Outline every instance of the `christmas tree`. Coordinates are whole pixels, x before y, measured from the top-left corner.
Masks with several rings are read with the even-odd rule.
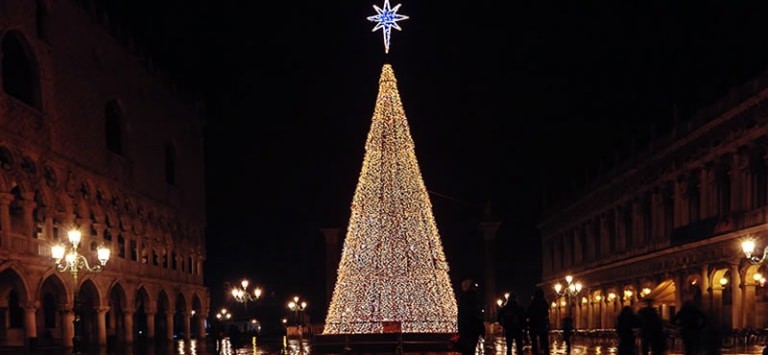
[[[432,212],[432,206],[418,166],[413,142],[398,91],[393,70],[389,64],[384,64],[379,83],[379,91],[370,129],[366,143],[363,164],[351,207],[351,215],[332,299],[325,324],[324,334],[371,333],[386,332],[385,324],[397,324],[403,333],[456,333],[457,307],[440,238]]]

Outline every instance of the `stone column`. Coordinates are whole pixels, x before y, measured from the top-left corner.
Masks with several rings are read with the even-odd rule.
[[[63,345],[67,347],[73,347],[73,338],[75,334],[74,323],[75,316],[72,307],[66,307],[64,308],[60,308],[59,313],[60,311],[61,319],[62,337]]]
[[[682,306],[683,302],[683,289],[689,287],[686,283],[684,274],[680,273],[677,273],[672,275],[675,286],[675,291],[674,295],[675,299],[676,311],[679,311]]]
[[[150,339],[154,339],[156,334],[155,323],[155,317],[156,313],[152,312],[145,311],[146,320],[147,324],[147,338]]]
[[[600,320],[600,325],[599,323],[598,328],[606,328],[607,324],[607,307],[608,309],[607,297],[603,296],[603,297],[598,303],[598,308]]]
[[[191,338],[191,318],[192,316],[190,312],[185,311],[183,314],[184,316],[184,339],[186,340],[190,340]]]
[[[123,317],[124,339],[125,344],[132,344],[134,341],[134,323],[133,325],[134,317],[134,310],[130,309],[125,309],[127,310],[123,310]]]
[[[107,335],[106,318],[106,314],[110,309],[107,307],[100,307],[95,309],[96,322],[97,332],[97,343],[100,345],[107,345]]]
[[[207,314],[207,312],[201,312],[197,317],[197,329],[198,339],[205,339],[206,337],[206,319],[205,314]]]
[[[339,267],[340,255],[339,239],[341,232],[341,228],[322,228],[321,231],[324,237],[325,255],[325,278],[326,304],[326,308],[330,305],[336,280],[338,267]]]
[[[2,246],[7,250],[9,250],[11,246],[11,230],[12,230],[9,206],[14,199],[13,195],[9,193],[0,193],[0,228],[2,231],[2,236],[0,241]]]
[[[756,298],[756,283],[754,280],[750,280],[745,278],[742,282],[743,287],[742,294],[742,305],[741,309],[744,328],[752,328],[756,327],[756,309],[755,304]]]
[[[165,316],[166,314],[166,340],[171,341],[173,341],[174,325],[174,313],[171,311],[166,311]]]
[[[584,327],[582,320],[582,313],[583,315],[582,308],[583,306],[578,296],[576,296],[575,299],[575,304],[573,305],[574,315],[574,320],[573,318],[574,324],[574,328],[578,329]]]
[[[496,287],[495,264],[494,258],[495,250],[495,242],[496,234],[501,224],[500,222],[490,221],[481,222],[479,227],[483,235],[484,247],[484,268],[485,298],[484,306],[488,310],[486,319],[492,322],[496,320],[497,307],[495,307],[495,303],[497,292]],[[489,212],[486,212],[486,217],[489,217]]]
[[[589,329],[594,329],[597,327],[592,323],[594,323],[593,318],[595,304],[593,300],[591,298],[591,293],[588,293],[588,297],[589,299],[587,305],[587,316],[586,327]]]
[[[25,317],[25,331],[26,339],[30,342],[34,341],[37,337],[37,333],[36,314],[37,308],[32,306],[24,307]]]
[[[713,312],[712,303],[712,291],[709,274],[708,265],[703,265],[701,268],[701,280],[702,300],[701,309],[705,312]]]
[[[732,304],[731,308],[732,326],[735,329],[743,327],[741,314],[742,304],[742,288],[743,286],[740,273],[739,271],[738,264],[732,264],[730,267],[731,280],[732,284],[731,288],[732,292]]]

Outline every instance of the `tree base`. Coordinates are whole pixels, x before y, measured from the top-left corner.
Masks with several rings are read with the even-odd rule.
[[[315,335],[311,341],[312,353],[325,354],[340,354],[385,353],[400,354],[408,352],[446,352],[454,349],[451,340],[456,334],[444,333],[380,333],[378,334],[337,334]]]

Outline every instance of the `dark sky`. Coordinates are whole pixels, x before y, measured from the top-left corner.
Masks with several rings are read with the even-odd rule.
[[[365,19],[384,1],[145,1],[153,6],[136,21],[152,52],[184,83],[204,93],[207,103],[206,149],[208,214],[206,280],[216,308],[226,295],[225,282],[247,277],[264,285],[279,308],[294,293],[307,298],[318,322],[325,313],[321,227],[345,227],[362,160],[364,143],[372,116],[382,63],[393,64],[424,179],[430,195],[455,284],[464,277],[480,277],[483,259],[478,228],[487,202],[503,224],[498,237],[497,255],[500,291],[514,289],[526,297],[538,279],[540,264],[537,223],[544,198],[561,199],[596,174],[628,156],[633,139],[639,150],[647,143],[651,124],[660,135],[670,126],[675,105],[683,122],[695,111],[766,68],[768,61],[768,8],[763,1],[719,2],[689,1],[598,2],[504,1],[477,0],[458,2],[441,0],[393,1],[411,19],[401,22],[402,32],[393,31],[391,54],[384,56],[381,32],[371,33],[373,25]]]

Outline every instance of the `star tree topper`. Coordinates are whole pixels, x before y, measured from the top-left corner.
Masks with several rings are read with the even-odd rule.
[[[393,8],[390,7],[389,0],[384,0],[384,5],[382,9],[373,4],[373,7],[377,13],[377,15],[367,17],[368,20],[377,23],[371,32],[374,32],[379,29],[382,29],[384,39],[385,53],[388,53],[390,43],[391,29],[394,28],[398,30],[402,30],[397,21],[405,20],[410,17],[397,13],[401,5],[400,3]]]

